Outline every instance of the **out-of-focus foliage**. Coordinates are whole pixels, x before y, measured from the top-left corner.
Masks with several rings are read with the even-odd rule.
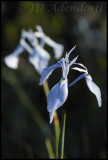
[[[43,29],[45,33],[55,41],[64,45],[64,51],[63,58],[66,51],[69,51],[76,43],[76,48],[73,52],[70,57],[72,59],[79,54],[78,62],[83,63],[88,69],[89,73],[92,77],[94,82],[100,87],[102,95],[102,107],[99,108],[95,97],[88,89],[84,80],[82,80],[70,88],[69,89],[69,96],[64,106],[67,112],[65,142],[65,157],[70,158],[106,158],[106,143],[107,139],[106,122],[106,104],[107,100],[106,85],[106,8],[106,2],[96,1],[84,2],[86,1],[78,2],[50,2],[23,1],[19,2],[1,2],[1,10],[2,26],[1,30],[2,50],[1,54],[2,78],[2,132],[2,158],[49,158],[45,143],[47,138],[50,140],[55,154],[54,133],[54,126],[49,124],[49,116],[47,110],[47,103],[43,88],[39,86],[40,75],[36,71],[32,65],[28,62],[28,53],[26,52],[20,55],[19,67],[17,70],[13,70],[7,67],[4,62],[4,57],[12,52],[19,43],[22,28],[27,30],[31,28],[35,32],[35,25],[40,25]],[[59,69],[54,71],[54,72],[48,80],[50,89],[58,82],[61,77],[61,70]],[[51,54],[51,58],[49,65],[56,63],[56,62],[52,48],[45,46],[45,49]],[[68,77],[70,83],[80,74],[76,71],[71,70]],[[61,123],[61,107],[57,111]]]

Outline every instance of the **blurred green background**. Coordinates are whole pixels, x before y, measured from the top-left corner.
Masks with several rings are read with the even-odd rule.
[[[21,32],[23,28],[27,30],[30,28],[34,31],[36,31],[35,26],[40,25],[43,29],[46,35],[48,36],[56,42],[64,45],[64,49],[63,58],[67,50],[68,52],[76,43],[76,48],[71,55],[69,59],[73,59],[75,56],[79,55],[77,62],[84,64],[88,69],[89,73],[92,77],[94,82],[98,85],[101,90],[102,96],[102,107],[99,109],[96,98],[89,90],[84,79],[80,81],[69,89],[69,93],[68,98],[64,106],[67,112],[66,126],[65,141],[65,145],[64,149],[66,158],[106,158],[106,143],[107,139],[106,120],[107,116],[106,111],[107,98],[106,85],[106,8],[106,2],[96,1],[97,2],[92,1],[88,2],[84,1],[80,2],[71,1],[56,2],[32,1],[6,2],[1,1],[1,19],[2,23],[1,28],[1,36],[2,48],[1,52],[2,90],[2,104],[1,108],[2,132],[1,141],[2,139],[2,158],[49,158],[45,143],[47,137],[51,142],[55,154],[54,125],[49,123],[49,115],[47,111],[47,103],[43,88],[44,87],[38,85],[40,80],[40,76],[32,65],[28,60],[28,54],[26,51],[20,55],[19,66],[17,70],[13,70],[7,67],[4,62],[4,57],[14,51],[20,40]],[[61,78],[61,69],[56,69],[48,80],[50,90]],[[49,64],[50,66],[58,61],[54,59],[54,53],[52,48],[45,46],[46,50],[50,53],[51,57]],[[68,77],[70,83],[80,74],[79,72],[70,70]],[[61,107],[57,111],[61,124]]]

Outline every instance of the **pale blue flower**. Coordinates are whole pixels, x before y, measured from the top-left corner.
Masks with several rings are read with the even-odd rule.
[[[61,59],[59,60],[61,61],[59,61],[55,64],[51,66],[44,69],[43,70],[41,76],[40,82],[39,85],[42,85],[43,84],[45,80],[47,80],[52,73],[56,68],[58,68],[62,67],[63,72],[63,78],[64,77],[66,77],[66,75],[64,75],[65,74],[67,74],[70,66],[75,63],[76,59],[77,61],[78,56],[74,58],[72,62],[69,64],[69,62],[68,58],[70,54],[75,48],[75,46],[68,52],[70,53],[66,54],[66,57]]]
[[[101,94],[100,88],[92,81],[92,77],[88,74],[88,71],[86,67],[80,63],[74,63],[79,65],[83,67],[84,67],[84,69],[77,67],[72,68],[72,69],[77,70],[80,72],[85,72],[81,75],[70,84],[67,86],[70,87],[71,86],[83,78],[85,78],[86,82],[87,85],[90,91],[94,94],[95,94],[96,97],[98,102],[98,106],[101,107],[102,103]]]
[[[52,123],[54,114],[55,109],[56,110],[64,104],[67,98],[68,94],[68,81],[67,76],[69,72],[69,67],[76,62],[76,61],[78,57],[77,55],[77,57],[73,59],[73,61],[69,63],[69,56],[71,52],[76,48],[74,46],[67,55],[67,52],[65,58],[62,58],[60,61],[53,65],[49,67],[44,69],[42,72],[41,79],[40,78],[40,83],[39,83],[40,85],[43,84],[46,79],[50,76],[54,69],[61,67],[62,67],[62,77],[61,79],[50,91],[47,98],[47,109],[49,113],[50,117],[50,123]]]

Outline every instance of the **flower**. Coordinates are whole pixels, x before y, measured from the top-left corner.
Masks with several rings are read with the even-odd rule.
[[[38,38],[41,38],[41,42],[40,45],[43,46],[44,46],[45,43],[53,48],[55,54],[55,58],[58,59],[61,57],[64,49],[63,45],[59,44],[55,42],[50,38],[47,36],[46,36],[41,27],[42,26],[37,25],[36,28],[38,31],[39,32],[35,32],[35,36]]]
[[[52,123],[54,114],[55,109],[56,110],[64,104],[67,98],[68,94],[68,81],[67,76],[69,72],[69,67],[76,62],[76,61],[78,57],[78,56],[73,59],[74,60],[69,63],[69,56],[71,52],[75,49],[75,45],[70,51],[67,55],[67,52],[65,58],[62,58],[60,61],[53,65],[47,68],[43,69],[39,85],[42,85],[46,79],[50,76],[54,69],[61,67],[62,67],[62,78],[60,80],[50,91],[47,98],[47,109],[49,113],[50,117],[50,123]]]
[[[68,70],[71,65],[74,64],[78,57],[78,56],[74,58],[72,62],[69,64],[69,62],[68,58],[70,54],[75,48],[77,46],[75,46],[69,51],[68,55],[67,53],[65,59],[63,58],[55,64],[44,69],[42,71],[41,77],[39,85],[42,85],[43,84],[45,80],[47,80],[52,73],[56,68],[58,68],[62,67],[63,68],[64,67],[65,69],[65,60],[66,62],[66,69],[64,70]],[[63,72],[63,74],[66,74],[68,72]]]
[[[39,74],[41,74],[43,68],[45,68],[49,65],[48,64],[50,58],[50,55],[45,49],[44,50],[42,46],[38,44],[38,39],[35,37],[33,32],[31,31],[33,30],[29,30],[29,32],[28,32],[24,30],[23,29],[22,34],[23,36],[21,37],[23,37],[20,42],[30,54],[29,58],[29,62],[32,63]],[[29,42],[30,42],[33,47],[32,49],[27,43],[26,43],[24,38],[27,38]]]
[[[79,65],[83,67],[84,67],[84,69],[77,67],[72,68],[72,69],[77,70],[80,72],[85,72],[81,75],[70,84],[67,86],[69,87],[76,83],[78,81],[83,78],[85,78],[86,82],[87,85],[90,91],[94,94],[95,94],[96,97],[98,102],[98,106],[101,107],[102,103],[101,94],[100,88],[92,81],[92,77],[88,74],[88,70],[87,69],[83,64],[79,63],[74,63]]]
[[[37,38],[35,37],[33,31],[31,30],[27,31],[23,29],[22,30],[20,41],[20,43],[16,49],[13,53],[5,57],[4,60],[8,67],[12,68],[13,69],[17,69],[18,67],[19,57],[18,57],[20,54],[21,53],[25,50],[30,54],[29,58],[29,62],[32,63],[32,66],[33,64],[36,70],[37,70],[40,75],[41,73],[43,68],[45,68],[49,65],[48,64],[50,58],[50,54],[39,45],[38,42]],[[28,43],[27,41],[26,43],[26,39],[30,42]],[[32,47],[28,44],[30,43],[32,46]]]

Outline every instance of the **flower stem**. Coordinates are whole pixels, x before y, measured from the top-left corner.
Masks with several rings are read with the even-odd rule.
[[[59,145],[59,142],[60,130],[59,120],[58,119],[57,112],[55,110],[54,115],[54,120],[55,134],[55,138],[56,152],[56,158],[58,158],[58,151],[59,147],[58,149]]]
[[[60,125],[57,113],[55,110],[54,115],[54,121],[55,135],[55,142],[56,154],[56,158],[58,158],[58,147],[59,143],[60,129]],[[43,83],[43,86],[46,97],[47,98],[49,92],[49,88],[47,80]]]
[[[49,139],[47,139],[49,138],[45,139],[45,142],[48,153],[50,159],[55,159],[55,156],[53,152],[52,146]]]
[[[63,116],[62,119],[63,117],[62,122],[62,130],[61,135],[62,133],[61,138],[61,150],[60,159],[63,159],[64,153],[64,143],[65,135],[65,131],[66,117],[66,112],[67,111],[63,110],[62,115]]]
[[[47,98],[49,92],[49,88],[47,80],[43,83],[43,86],[46,98]]]

